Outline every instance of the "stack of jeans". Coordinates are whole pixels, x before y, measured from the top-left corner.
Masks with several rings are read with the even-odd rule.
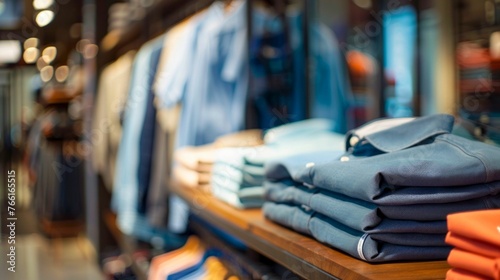
[[[264,202],[264,166],[266,162],[272,161],[304,151],[330,150],[337,150],[343,146],[344,136],[333,132],[334,123],[328,120],[320,119],[312,119],[284,125],[268,130],[264,137],[265,145],[251,147],[225,148],[217,150],[215,154],[210,185],[214,196],[238,208],[252,208],[261,207]]]
[[[331,154],[306,152],[301,155],[266,164],[266,202],[262,208],[267,218],[306,234],[347,253],[354,257],[370,262],[446,259],[451,249],[444,241],[447,230],[446,215],[456,212],[500,207],[500,150],[496,147],[450,134],[455,119],[448,115],[435,115],[414,119],[400,119],[375,121],[348,133],[346,137],[346,152],[341,156]]]

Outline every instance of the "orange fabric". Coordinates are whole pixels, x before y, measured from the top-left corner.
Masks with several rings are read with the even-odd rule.
[[[218,258],[212,256],[212,257],[207,258],[207,259],[204,264],[205,268],[206,268],[207,274],[205,277],[206,280],[215,280],[224,279],[228,272],[227,270],[222,263]]]
[[[158,271],[158,275],[157,280],[162,280],[167,279],[167,277],[171,275],[185,270],[199,263],[203,258],[205,251],[203,248],[198,248],[197,250],[189,251],[183,253],[170,260],[164,262],[159,266]]]
[[[486,279],[483,276],[475,274],[471,272],[464,270],[453,268],[449,270],[448,269],[446,276],[446,280],[482,280]]]
[[[148,275],[148,280],[158,279],[159,275],[159,269],[162,264],[167,261],[178,257],[184,253],[191,251],[195,251],[199,249],[202,245],[199,239],[195,236],[190,236],[184,246],[176,250],[154,257],[151,262]]]
[[[452,249],[448,258],[448,262],[452,267],[468,271],[476,274],[481,275],[490,279],[500,280],[500,273],[499,269],[500,265],[500,259],[489,258],[476,254],[468,252],[456,248]]]
[[[470,238],[462,236],[453,232],[448,232],[446,237],[445,242],[457,248],[462,250],[492,258],[500,258],[500,246],[493,245],[480,241]]]
[[[448,231],[469,238],[491,244],[500,247],[500,210],[482,210],[480,211],[474,211],[451,214],[447,216]]]

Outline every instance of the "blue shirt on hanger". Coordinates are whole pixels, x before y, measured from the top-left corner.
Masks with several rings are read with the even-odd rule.
[[[150,241],[152,237],[157,236],[168,239],[170,244],[174,247],[183,243],[183,239],[164,230],[151,227],[143,214],[138,213],[139,179],[139,165],[141,157],[141,134],[147,114],[148,104],[148,95],[150,93],[152,78],[155,74],[157,61],[162,49],[164,37],[163,35],[145,44],[139,51],[134,61],[131,79],[130,90],[125,111],[122,136],[118,151],[117,160],[112,198],[112,209],[117,213],[117,225],[123,233],[134,236],[145,241]]]

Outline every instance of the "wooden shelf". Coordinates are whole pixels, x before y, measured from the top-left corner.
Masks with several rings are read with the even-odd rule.
[[[377,264],[371,264],[358,260],[318,242],[314,239],[288,229],[265,219],[260,209],[240,210],[224,203],[208,194],[198,190],[181,186],[176,182],[172,182],[172,191],[185,200],[191,208],[192,213],[242,240],[247,246],[286,267],[295,273],[307,279],[382,279],[386,280],[395,279],[444,279],[446,271],[450,268],[446,261],[408,262]]]

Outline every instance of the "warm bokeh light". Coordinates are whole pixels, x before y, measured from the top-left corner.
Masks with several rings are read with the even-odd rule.
[[[24,43],[24,48],[25,50],[30,48],[34,48],[38,47],[39,41],[39,39],[34,37],[32,37],[27,39],[26,39]]]
[[[42,55],[43,60],[48,64],[49,64],[54,60],[57,55],[57,51],[56,47],[52,46],[48,46],[50,47],[47,47],[43,50]]]
[[[33,3],[33,5],[34,9],[39,10],[47,9],[48,8],[52,5],[53,5],[54,1],[52,0],[34,0]]]
[[[69,71],[69,67],[65,65],[58,67],[55,72],[55,77],[57,81],[61,83],[65,81],[68,77]]]
[[[31,64],[36,62],[40,54],[40,52],[37,48],[33,47],[30,47],[26,49],[23,54],[23,58],[26,63]]]
[[[82,39],[78,41],[76,45],[76,49],[78,52],[83,54],[85,49],[86,45],[90,44],[90,41],[87,39]]]
[[[54,12],[53,12],[49,10],[45,10],[38,13],[38,15],[36,17],[36,22],[39,27],[43,27],[47,25],[53,20],[54,16]]]
[[[54,70],[52,66],[48,65],[43,68],[42,69],[40,72],[40,76],[43,82],[47,82],[51,80],[54,74]]]
[[[84,49],[84,53],[83,54],[84,58],[89,59],[93,58],[97,55],[99,48],[96,44],[87,44]]]
[[[40,72],[45,66],[49,65],[42,59],[44,58],[40,57],[39,57],[36,63],[37,68]]]

